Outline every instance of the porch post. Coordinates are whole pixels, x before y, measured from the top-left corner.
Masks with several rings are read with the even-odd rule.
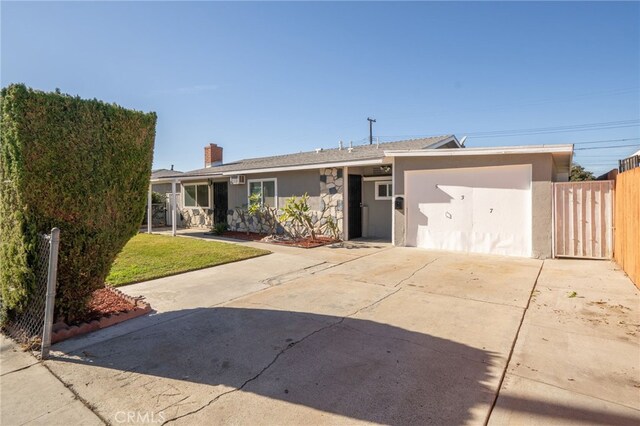
[[[147,205],[147,233],[150,234],[152,233],[152,185],[150,182],[148,190]]]
[[[172,192],[171,195],[171,207],[172,229],[172,236],[176,236],[176,230],[177,226],[176,222],[177,214],[176,209],[177,211],[176,202],[176,179],[173,179],[171,185]]]

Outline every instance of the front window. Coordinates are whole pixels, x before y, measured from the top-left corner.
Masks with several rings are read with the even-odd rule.
[[[253,199],[257,199],[261,205],[277,208],[276,181],[275,179],[265,179],[263,180],[249,180],[248,195],[250,199],[249,202]]]
[[[376,181],[375,184],[375,200],[390,200],[392,197],[392,185],[391,181]]]
[[[208,208],[210,204],[209,203],[209,191],[208,184],[194,184],[190,185],[184,185],[184,207],[193,207]]]

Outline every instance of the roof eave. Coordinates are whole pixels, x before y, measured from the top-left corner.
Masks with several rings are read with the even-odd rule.
[[[503,147],[479,148],[470,148],[460,149],[456,148],[435,150],[431,149],[411,150],[385,150],[385,156],[390,157],[426,157],[457,156],[497,155],[520,154],[535,154],[540,153],[563,154],[571,155],[573,151],[573,144],[567,144],[565,145],[547,145],[525,146]]]
[[[385,160],[385,158],[381,157],[379,158],[371,159],[355,160],[332,162],[310,164],[286,166],[252,169],[242,169],[222,172],[222,176],[226,176],[242,174],[252,174],[274,172],[305,170],[325,168],[360,166],[373,165],[382,164]]]

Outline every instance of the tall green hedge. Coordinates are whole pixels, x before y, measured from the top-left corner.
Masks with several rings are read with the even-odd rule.
[[[143,219],[152,163],[156,118],[155,113],[141,113],[96,100],[86,100],[58,93],[47,93],[30,89],[22,85],[12,85],[3,89],[0,101],[1,118],[0,145],[0,293],[5,308],[18,312],[28,304],[34,284],[35,246],[37,232],[47,232],[53,227],[60,228],[61,234],[56,305],[56,313],[72,321],[84,312],[92,291],[102,286],[114,259],[125,244],[138,230]]]

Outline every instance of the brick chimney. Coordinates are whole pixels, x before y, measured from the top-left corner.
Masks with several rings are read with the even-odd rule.
[[[221,165],[223,160],[223,148],[218,146],[214,143],[210,143],[209,146],[204,147],[205,167],[211,167]]]

